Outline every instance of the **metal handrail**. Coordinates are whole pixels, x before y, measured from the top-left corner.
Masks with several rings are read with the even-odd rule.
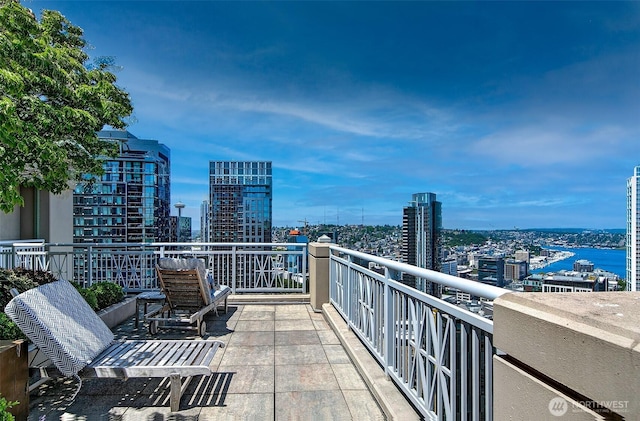
[[[492,299],[508,292],[499,288],[347,249],[330,245],[330,301],[390,378],[426,419],[469,419],[489,421],[493,419],[493,357],[496,351],[492,344],[493,321],[390,278],[400,271],[449,287],[462,290],[487,299]],[[384,275],[355,263],[353,259],[375,263],[384,267]]]
[[[336,246],[331,246],[329,250],[368,261],[373,262],[395,271],[402,272],[440,284],[447,287],[454,288],[481,297],[493,300],[508,292],[507,290],[478,282],[427,269],[422,268],[376,256]]]

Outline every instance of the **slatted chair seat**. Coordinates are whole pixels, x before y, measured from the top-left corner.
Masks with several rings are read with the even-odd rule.
[[[157,309],[146,315],[145,319],[149,322],[149,330],[154,335],[159,327],[172,328],[185,328],[185,324],[194,329],[202,336],[206,331],[206,324],[202,317],[213,310],[218,315],[218,307],[222,304],[227,312],[227,301],[232,289],[224,285],[212,285],[207,281],[205,266],[202,260],[194,258],[189,259],[179,258],[160,258],[156,267],[160,287],[166,298],[165,303],[161,308]]]
[[[57,371],[65,376],[73,376],[79,378],[100,378],[169,377],[171,381],[170,403],[171,411],[178,411],[180,399],[193,375],[212,375],[209,365],[218,349],[225,346],[222,342],[215,340],[138,340],[114,341],[114,335],[69,282],[62,280],[29,290],[13,298],[5,308],[5,312],[25,334],[53,363]],[[50,370],[42,367],[41,374],[50,375]]]

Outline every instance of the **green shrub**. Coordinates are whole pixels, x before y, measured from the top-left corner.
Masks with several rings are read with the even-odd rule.
[[[79,283],[75,282],[71,282],[71,283],[85,300],[94,311],[96,311],[99,309],[98,305],[98,301],[96,295],[94,291],[88,288],[81,287]]]
[[[20,293],[47,283],[53,282],[58,280],[50,273],[45,271],[33,271],[20,268],[16,269],[0,269],[0,339],[27,339],[14,322],[9,319],[3,311],[5,306],[13,297],[9,291],[14,288]],[[119,302],[124,298],[123,288],[120,286],[111,282],[99,282],[88,288],[82,288],[78,282],[71,282],[85,300],[94,311],[97,311]],[[1,417],[0,421],[4,421]],[[2,412],[0,409],[0,416]]]
[[[113,304],[120,302],[124,297],[123,287],[112,282],[99,282],[94,284],[90,288],[95,294],[97,299],[98,309],[103,309]]]
[[[4,313],[0,311],[0,340],[5,340],[26,339],[26,337],[14,322]]]
[[[13,415],[7,410],[10,408],[14,406],[19,404],[19,402],[15,401],[14,402],[8,401],[4,398],[5,397],[0,396],[0,421],[14,421],[15,419]]]
[[[13,269],[14,273],[18,276],[22,276],[30,279],[38,285],[43,285],[49,283],[54,282],[58,280],[51,272],[40,270],[30,270],[22,268]]]
[[[20,293],[57,280],[51,273],[39,270],[34,271],[21,268],[15,269],[0,269],[0,339],[27,339],[13,321],[10,320],[6,314],[2,312],[4,308],[13,297],[10,291],[15,288]],[[82,288],[78,282],[71,282],[85,300],[94,311],[102,309],[121,301],[124,297],[124,293],[122,287],[111,282],[99,282],[88,288]]]
[[[58,280],[49,272],[38,270],[29,270],[22,268],[16,268],[14,269],[0,269],[0,311],[3,310],[6,305],[12,298],[10,291],[13,288],[17,289],[19,293],[21,293],[32,288]]]
[[[95,292],[87,288],[81,288],[79,291],[80,294],[94,311],[96,311],[99,309],[98,302]]]
[[[10,290],[14,288],[20,293],[39,286],[36,282],[27,277],[19,275],[13,270],[9,269],[0,269],[0,310],[3,310],[6,305],[12,298]]]

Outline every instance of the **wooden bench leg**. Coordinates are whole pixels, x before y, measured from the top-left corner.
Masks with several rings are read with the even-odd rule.
[[[224,300],[223,307],[224,305],[224,309],[225,315],[228,311],[228,297],[225,297]],[[218,318],[219,314],[218,309],[220,305],[220,303],[219,302],[215,302],[215,306],[214,308],[215,314]]]
[[[171,412],[175,412],[179,411],[179,407],[181,398],[182,391],[181,382],[181,378],[179,374],[174,373],[170,375],[170,382],[171,386],[170,393],[170,408]]]

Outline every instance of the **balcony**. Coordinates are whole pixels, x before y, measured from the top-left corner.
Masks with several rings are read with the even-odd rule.
[[[207,419],[382,419],[504,420],[509,419],[638,419],[640,404],[635,398],[640,390],[640,295],[633,293],[554,294],[516,293],[327,244],[311,243],[308,248],[298,244],[133,244],[116,246],[32,244],[20,244],[0,249],[1,264],[49,268],[63,278],[69,276],[87,283],[112,279],[132,292],[156,288],[152,267],[159,256],[202,256],[218,279],[226,279],[235,292],[229,314],[207,320],[209,337],[222,339],[228,346],[215,359],[216,376],[194,380],[182,401],[181,417]],[[69,419],[109,414],[124,419],[176,417],[167,408],[168,391],[166,383],[132,380],[124,383],[97,381],[84,386],[74,404],[64,403],[76,385],[63,382],[47,384],[32,399],[31,410],[34,417],[49,414],[56,418],[66,412]],[[493,320],[394,281],[403,272],[493,303]],[[130,320],[116,328],[117,335],[147,337],[145,329],[134,329]],[[368,270],[369,262],[382,269]],[[79,268],[73,262],[84,262]]]

